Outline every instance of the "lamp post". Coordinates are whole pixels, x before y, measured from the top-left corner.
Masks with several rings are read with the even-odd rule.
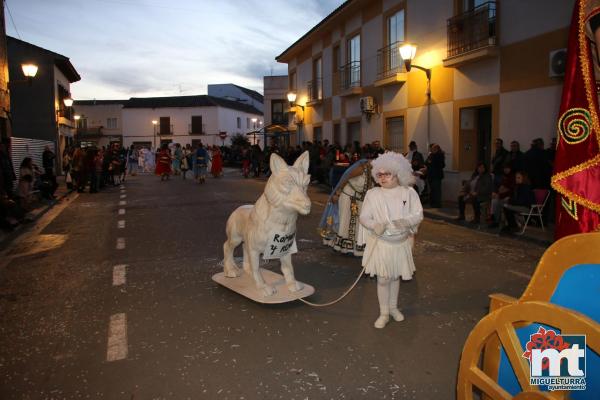
[[[413,60],[416,54],[416,46],[412,44],[408,43],[399,48],[400,55],[404,62],[407,72],[410,72],[411,68],[415,68],[421,70],[426,73],[427,81],[427,87],[426,91],[427,101],[427,147],[428,151],[431,143],[430,134],[430,123],[431,89],[431,69],[412,64],[412,60]]]
[[[156,151],[156,133],[158,121],[156,120],[152,120],[153,130],[153,143],[154,151]]]
[[[303,122],[304,106],[301,105],[296,103],[297,95],[294,91],[290,91],[287,95],[287,98],[290,104],[290,107],[294,107],[296,108],[298,107],[302,109],[302,118],[301,118],[295,122],[298,127],[298,143],[299,145],[302,141],[302,126]]]
[[[253,140],[252,144],[253,146],[256,142],[256,135],[257,123],[258,119],[255,117],[254,116],[251,120],[253,124]]]
[[[74,118],[75,122],[75,130],[74,134],[75,140],[76,143],[81,142],[79,139],[78,125],[80,120],[81,116],[76,114],[73,118]]]

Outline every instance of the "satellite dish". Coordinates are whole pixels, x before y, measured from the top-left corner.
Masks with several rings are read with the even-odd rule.
[[[566,68],[567,50],[563,48],[563,49],[554,50],[549,53],[549,77],[560,77],[564,76]]]

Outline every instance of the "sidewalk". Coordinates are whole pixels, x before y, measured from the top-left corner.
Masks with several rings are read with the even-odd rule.
[[[9,232],[0,230],[0,247],[5,245],[15,239],[26,227],[30,226],[34,223],[49,210],[55,205],[62,201],[71,194],[76,192],[69,191],[64,184],[60,184],[55,193],[56,198],[54,201],[42,200],[37,203],[35,208],[26,214],[27,223],[22,223],[16,226],[13,231]]]
[[[466,221],[458,221],[458,207],[456,203],[445,202],[442,208],[430,208],[424,204],[424,213],[425,217],[436,220],[440,220],[452,224],[494,235],[501,235],[505,237],[511,237],[518,240],[522,240],[535,243],[541,245],[548,246],[554,242],[554,225],[547,226],[545,225],[543,230],[538,226],[534,224],[540,220],[530,221],[523,235],[506,233],[501,234],[499,228],[488,228],[487,223],[475,224],[470,222],[473,218],[473,210],[468,205],[465,213]]]

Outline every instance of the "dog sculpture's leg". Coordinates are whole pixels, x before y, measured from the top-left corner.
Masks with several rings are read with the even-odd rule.
[[[224,256],[224,272],[226,277],[234,278],[241,276],[241,271],[237,266],[234,260],[233,253],[234,255],[234,250],[242,241],[242,237],[235,230],[234,224],[228,221],[226,229],[227,237],[227,241],[223,244]]]
[[[252,274],[252,270],[250,260],[250,253],[248,244],[245,241],[243,244],[243,269],[246,274],[250,275]]]
[[[275,288],[266,284],[260,272],[259,267],[260,253],[254,250],[249,249],[248,253],[249,257],[250,265],[257,289],[263,291],[264,296],[270,296],[277,292]]]
[[[294,292],[299,291],[303,289],[303,285],[301,283],[297,282],[294,276],[294,272],[292,263],[291,254],[288,254],[280,259],[281,263],[281,269],[284,275],[287,286],[290,292]]]

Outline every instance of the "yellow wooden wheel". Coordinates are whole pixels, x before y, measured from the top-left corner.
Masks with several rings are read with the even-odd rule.
[[[533,301],[512,304],[499,309],[487,315],[476,325],[467,338],[461,357],[457,382],[457,400],[473,400],[473,388],[479,389],[487,399],[500,400],[547,400],[566,399],[568,392],[563,391],[547,392],[540,391],[539,387],[530,385],[528,362],[522,356],[524,350],[516,334],[515,325],[523,325],[523,322],[532,322],[552,326],[566,333],[586,335],[586,346],[600,354],[600,324],[584,315],[560,306],[545,302]],[[489,340],[493,340],[496,335],[505,351],[520,385],[522,392],[513,397],[497,383],[495,379],[487,375],[479,366],[479,362],[483,347]]]

